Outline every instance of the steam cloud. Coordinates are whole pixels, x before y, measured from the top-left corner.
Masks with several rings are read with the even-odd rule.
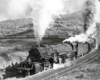
[[[84,19],[84,27],[85,33],[81,33],[80,35],[76,35],[75,37],[71,37],[68,39],[66,39],[62,42],[70,41],[71,42],[75,41],[82,42],[88,41],[91,39],[88,37],[95,38],[96,34],[96,23],[99,22],[100,13],[99,8],[100,10],[100,4],[99,0],[87,0],[85,4],[85,9],[84,10],[85,14]]]
[[[38,34],[40,39],[42,39],[42,38],[44,35],[47,28],[49,27],[50,23],[52,23],[54,21],[53,18],[54,15],[59,16],[59,14],[63,14],[64,10],[63,12],[64,7],[62,1],[63,0],[42,0],[42,5],[41,14],[39,15],[39,19],[37,20],[38,24],[37,25],[38,29],[37,32]]]

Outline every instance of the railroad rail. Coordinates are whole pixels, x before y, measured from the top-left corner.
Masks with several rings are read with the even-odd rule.
[[[84,63],[86,63],[90,62],[94,59],[100,56],[100,50],[98,49],[96,49],[94,50],[89,53],[84,55],[85,56],[80,57],[72,62],[75,63],[70,67],[65,67],[57,69],[56,70],[52,69],[47,71],[41,72],[29,77],[26,77],[26,80],[55,80],[55,79],[64,75],[70,72],[76,68]]]

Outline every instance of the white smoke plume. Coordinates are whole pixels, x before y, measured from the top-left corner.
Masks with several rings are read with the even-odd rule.
[[[47,28],[49,27],[50,23],[52,23],[54,21],[53,18],[54,15],[59,16],[61,14],[63,14],[64,10],[63,11],[64,8],[62,0],[42,0],[41,3],[42,3],[42,7],[40,11],[39,18],[37,21],[38,22],[36,26],[38,28],[37,31],[38,34],[40,39],[42,39],[42,38],[44,35]]]
[[[71,42],[75,41],[82,42],[89,41],[89,37],[95,38],[96,34],[96,23],[99,21],[100,17],[100,13],[99,8],[100,10],[100,4],[99,0],[93,0],[95,1],[89,0],[87,0],[86,3],[89,2],[89,4],[87,6],[85,5],[86,8],[85,9],[89,10],[86,12],[85,10],[86,14],[86,18],[85,16],[86,20],[85,23],[84,21],[85,27],[88,29],[84,29],[87,31],[84,33],[79,34],[81,35],[75,35],[77,36],[71,37],[69,38],[64,40],[63,42],[70,41]]]

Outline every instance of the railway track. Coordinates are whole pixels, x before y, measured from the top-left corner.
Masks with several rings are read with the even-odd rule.
[[[98,54],[94,55],[92,58],[88,59],[85,63],[90,63],[99,57],[100,57],[100,52],[99,50]]]
[[[67,74],[75,69],[79,66],[86,63],[90,63],[92,61],[96,58],[100,56],[100,50],[99,49],[95,49],[97,50],[92,51],[89,53],[73,61],[74,64],[70,67],[65,67],[57,69],[56,70],[52,69],[47,71],[41,72],[37,74],[26,78],[26,80],[54,80],[66,74]]]

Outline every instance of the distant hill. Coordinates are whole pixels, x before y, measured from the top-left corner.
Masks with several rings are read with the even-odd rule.
[[[70,20],[74,19],[75,21],[75,19],[79,21],[81,22],[79,23],[83,23],[83,16],[82,11],[77,11],[79,12],[75,12],[67,15],[61,15],[61,19]]]
[[[61,18],[57,18],[55,22],[56,23],[60,24],[61,26],[61,24],[66,25],[62,27],[68,27],[68,26],[73,27],[74,25],[79,26],[77,25],[83,25],[84,23],[83,19],[84,21],[83,16],[83,15],[81,11],[78,11],[80,12],[76,12],[68,15],[61,15]],[[71,25],[72,26],[70,26],[70,25]],[[80,27],[81,27],[82,26],[80,26]]]
[[[1,36],[11,35],[19,33],[26,31],[30,29],[32,29],[33,25],[32,23],[32,19],[29,18],[25,19],[27,18],[23,19],[9,20],[0,22],[0,36],[3,37]]]
[[[74,35],[79,34],[82,32],[83,32],[83,24],[84,24],[82,11],[80,11],[67,15],[61,15],[61,18],[56,18],[55,20],[55,24],[54,22],[53,27],[47,30],[45,35],[58,35],[65,36],[69,35],[67,36],[71,35],[70,36]],[[30,18],[25,18],[23,19],[9,20],[0,22],[0,36],[3,37],[1,36],[14,35],[19,35],[21,32],[21,35],[28,35],[26,34],[30,35],[28,34],[32,35],[33,34],[32,29],[33,31],[33,26],[34,26],[32,22],[32,19]]]
[[[26,18],[22,19],[19,19],[13,20],[1,21],[0,24],[0,29],[1,27],[6,29],[7,27],[7,29],[10,28],[14,28],[25,27],[25,25],[32,24],[32,19],[30,18]]]
[[[60,36],[64,35],[67,36],[65,35],[72,36],[82,33],[84,31],[83,27],[84,23],[83,19],[84,21],[82,11],[80,11],[67,15],[61,15],[61,18],[56,18],[54,25],[53,29],[54,27],[53,31],[55,28],[56,27],[57,28],[54,33],[55,34],[57,33],[55,32],[60,31],[56,34],[60,33],[63,34]],[[51,32],[52,33],[53,35],[53,32]],[[49,31],[48,30],[48,32],[49,32]]]

